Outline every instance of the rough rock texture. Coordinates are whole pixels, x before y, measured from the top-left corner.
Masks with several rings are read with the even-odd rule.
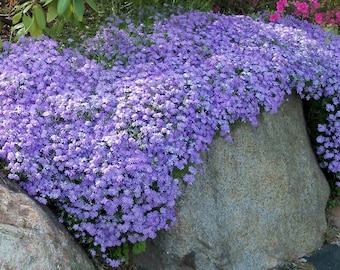
[[[47,208],[40,205],[23,192],[21,188],[15,183],[10,180],[7,180],[5,175],[0,172],[0,269],[11,270],[52,270],[56,269],[75,270],[90,270],[95,269],[93,264],[84,251],[74,240],[67,231],[56,219],[51,212]]]
[[[264,269],[275,267],[284,261],[302,256],[315,250],[322,245],[324,233],[327,227],[325,213],[325,208],[329,193],[329,186],[316,161],[306,130],[301,101],[297,96],[290,96],[289,101],[281,107],[279,113],[272,115],[264,113],[259,116],[259,127],[252,127],[248,124],[237,125],[232,131],[233,143],[226,143],[222,138],[217,138],[210,147],[210,152],[203,154],[204,162],[204,171],[191,186],[183,187],[184,191],[178,205],[178,224],[167,233],[161,233],[155,240],[148,242],[146,253],[134,257],[134,262],[144,270],[182,270],[187,269],[208,270],[221,269],[225,270]]]

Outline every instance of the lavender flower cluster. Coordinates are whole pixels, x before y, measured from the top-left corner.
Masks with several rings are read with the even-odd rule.
[[[339,70],[340,38],[311,24],[287,16],[276,24],[245,16],[230,16],[192,11],[157,20],[152,26],[135,25],[128,19],[111,18],[98,32],[96,36],[84,41],[84,45],[77,49],[62,48],[53,40],[46,38],[38,40],[23,38],[19,44],[5,44],[0,56],[0,158],[7,159],[10,178],[20,181],[20,185],[31,195],[42,203],[53,202],[72,219],[72,232],[85,243],[91,242],[93,256],[97,252],[112,266],[118,266],[120,261],[107,255],[109,249],[127,242],[134,243],[155,237],[158,230],[166,230],[176,222],[175,203],[180,194],[179,181],[172,172],[182,170],[184,182],[191,184],[201,163],[200,152],[207,150],[216,132],[230,140],[230,125],[238,121],[257,125],[257,115],[263,110],[275,114],[287,95],[295,91],[305,99],[330,97],[328,124],[320,126],[319,152],[327,161],[324,165],[336,172],[340,172],[339,135]]]

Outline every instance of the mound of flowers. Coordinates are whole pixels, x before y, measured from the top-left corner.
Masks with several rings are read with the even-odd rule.
[[[245,16],[230,16],[192,11],[158,19],[151,26],[135,25],[127,18],[112,18],[100,29],[95,37],[89,39],[78,49],[64,48],[48,37],[37,40],[22,38],[19,44],[5,44],[0,56],[0,157],[8,162],[9,177],[18,181],[27,192],[40,202],[52,204],[59,209],[60,219],[89,250],[93,256],[99,256],[112,266],[117,266],[128,257],[116,252],[116,247],[143,242],[149,238],[155,238],[158,231],[168,229],[176,223],[175,202],[180,194],[179,181],[192,183],[201,163],[200,152],[208,150],[214,136],[218,134],[230,141],[230,125],[239,121],[257,125],[257,115],[262,111],[275,113],[288,95],[296,91],[303,99],[318,99],[327,97],[328,122],[320,126],[319,148],[318,153],[324,157],[324,165],[336,174],[340,172],[339,136],[340,38],[313,25],[287,16],[275,24]]]

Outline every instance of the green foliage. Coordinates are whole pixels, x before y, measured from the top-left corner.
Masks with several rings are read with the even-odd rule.
[[[62,32],[65,23],[70,23],[75,24],[82,21],[85,13],[85,5],[91,8],[95,11],[98,12],[97,6],[93,0],[42,0],[38,1],[34,0],[29,0],[15,6],[12,18],[12,35],[17,39],[21,36],[28,34],[32,36],[39,36],[45,33],[53,37],[55,37]]]
[[[211,0],[190,0],[186,1],[180,0],[159,0],[157,1],[160,6],[162,6],[165,4],[171,5],[174,6],[181,6],[186,9],[206,11],[211,11],[213,6],[213,1]]]
[[[71,3],[71,1],[69,0],[64,0],[62,1],[58,1],[57,4],[57,11],[59,15],[65,14],[65,13],[70,5]]]
[[[186,1],[182,0],[131,0],[127,1],[121,0],[112,0],[108,1],[100,0],[26,0],[20,2],[9,10],[5,11],[2,5],[0,13],[8,13],[10,19],[11,31],[9,39],[14,42],[24,35],[38,36],[44,34],[46,34],[55,39],[63,40],[62,35],[68,38],[79,39],[79,35],[84,35],[91,36],[103,22],[105,18],[113,14],[128,14],[140,21],[146,17],[145,11],[144,7],[152,7],[153,12],[162,12],[163,5],[180,6],[187,10],[191,9],[195,9],[203,11],[208,11],[212,10],[213,4],[213,0],[190,0]]]
[[[109,254],[109,257],[114,259],[120,261],[124,262],[125,266],[130,264],[130,255],[133,254],[139,254],[145,251],[146,249],[146,243],[147,242],[143,241],[142,242],[130,243],[126,242],[124,243],[120,246],[109,248],[107,253]],[[97,254],[101,253],[101,251],[97,248],[95,248]]]
[[[142,10],[146,7],[153,7],[155,11],[160,11],[164,5],[179,6],[189,10],[189,9],[205,11],[209,11],[212,10],[213,4],[213,0],[186,0],[188,1],[180,0],[132,0],[128,1],[118,0],[111,0],[113,12],[117,14],[138,14],[138,11]]]
[[[236,0],[232,1],[218,0],[214,0],[213,2],[213,6],[218,8],[218,9],[221,13],[232,14],[248,14],[257,13],[258,11],[262,11],[275,10],[277,0],[268,0],[264,1],[258,0]]]
[[[340,204],[340,199],[339,201],[340,195],[340,189],[339,187],[335,187],[337,188],[331,190],[331,195],[329,200],[327,204],[329,208],[332,208]]]
[[[184,176],[185,175],[189,173],[189,166],[186,166],[182,169],[178,169],[180,168],[175,167],[172,172],[172,177],[176,179],[182,179]]]
[[[334,34],[340,34],[339,27],[333,26],[335,27],[326,27],[324,28],[326,32],[330,32]]]
[[[143,242],[139,242],[135,243],[134,244],[132,248],[132,253],[135,254],[139,254],[145,251],[146,249],[146,243],[144,240]]]
[[[73,3],[74,13],[78,18],[82,18],[85,12],[85,6],[83,0],[73,0]]]

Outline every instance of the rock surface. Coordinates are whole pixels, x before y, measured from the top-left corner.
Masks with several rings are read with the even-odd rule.
[[[252,127],[248,124],[237,125],[232,131],[233,142],[227,143],[221,138],[217,138],[210,147],[210,151],[202,154],[204,174],[198,176],[196,181],[190,186],[183,187],[183,193],[178,204],[178,224],[168,232],[162,233],[154,240],[148,242],[146,252],[133,258],[134,263],[144,270],[182,270],[186,269],[207,270],[215,270],[266,269],[274,267],[287,260],[291,260],[313,252],[323,244],[323,236],[327,227],[325,209],[329,193],[329,186],[316,161],[306,130],[301,101],[297,96],[290,96],[288,100],[274,116],[263,112],[259,117],[259,127]]]
[[[47,208],[40,205],[27,195],[23,191],[18,185],[10,180],[7,180],[5,175],[0,172],[0,269],[13,270],[21,269],[26,270],[54,270],[58,269],[73,270],[91,270],[95,269],[93,264],[84,251],[74,240],[65,228],[58,222],[56,218]]]

